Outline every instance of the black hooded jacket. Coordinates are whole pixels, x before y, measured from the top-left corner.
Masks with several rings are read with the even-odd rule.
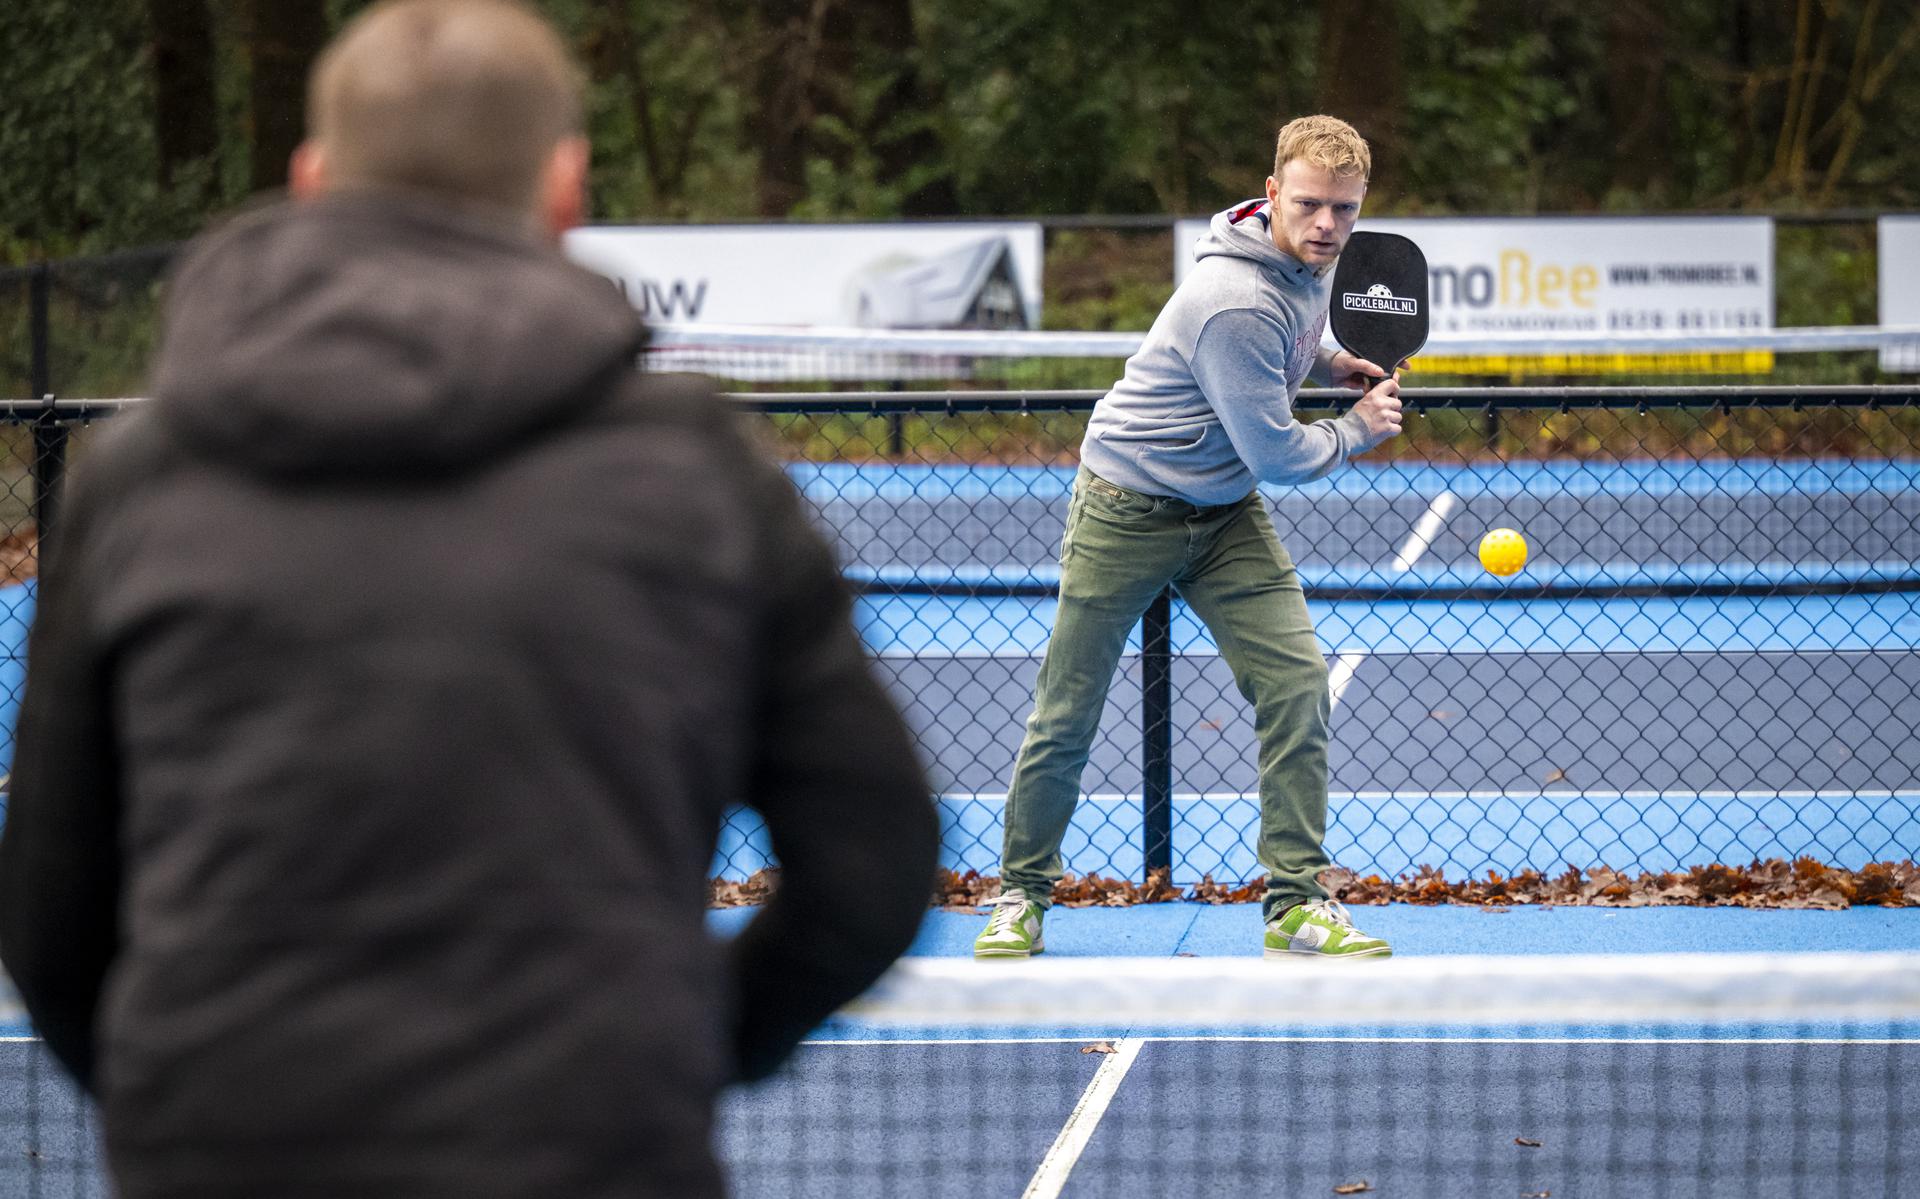
[[[722,1193],[710,1145],[711,1101],[723,1081],[770,1072],[819,1018],[866,986],[909,941],[927,904],[938,832],[905,726],[869,673],[833,563],[789,486],[702,385],[633,371],[644,330],[611,287],[505,223],[421,196],[365,190],[246,214],[199,242],[173,282],[150,407],[114,421],[77,466],[41,581],[0,869],[0,953],[47,1044],[99,1097],[120,1196],[702,1196]],[[705,933],[706,873],[724,808],[739,801],[763,813],[784,868],[779,897],[729,946]]]

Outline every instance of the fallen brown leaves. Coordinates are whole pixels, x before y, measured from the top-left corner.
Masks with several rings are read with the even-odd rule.
[[[952,909],[978,908],[999,894],[1000,880],[996,877],[980,875],[977,871],[970,870],[961,875],[943,868],[937,871],[932,905],[938,907]]]
[[[1256,880],[1239,884],[1228,884],[1216,883],[1210,875],[1205,875],[1201,882],[1191,888],[1187,897],[1193,901],[1211,904],[1232,904],[1258,902],[1264,893],[1265,887],[1264,880]]]
[[[762,904],[769,898],[777,884],[779,871],[775,868],[766,868],[755,872],[744,881],[732,881],[716,877],[709,881],[709,908],[726,908]]]
[[[1759,908],[1839,909],[1857,905],[1920,906],[1920,868],[1913,861],[1872,863],[1855,872],[1806,858],[1790,863],[1775,859],[1739,867],[1705,865],[1678,872],[1647,872],[1634,876],[1602,866],[1584,872],[1571,867],[1555,877],[1527,870],[1508,877],[1490,871],[1484,879],[1448,880],[1440,871],[1425,866],[1390,883],[1378,876],[1361,877],[1338,867],[1323,873],[1320,879],[1333,897],[1351,905],[1394,902],[1508,907],[1517,905],[1638,907],[1643,906],[1733,906]]]
[[[38,534],[33,528],[14,532],[0,539],[0,585],[25,582],[36,577],[38,565]]]
[[[1170,870],[1161,869],[1150,872],[1145,885],[1096,875],[1068,876],[1055,884],[1053,898],[1055,905],[1069,907],[1122,906],[1179,901],[1184,898],[1184,894],[1170,883]]]
[[[1732,906],[1753,908],[1840,909],[1852,906],[1920,907],[1920,866],[1913,861],[1873,863],[1854,871],[1804,858],[1791,862],[1775,859],[1739,867],[1705,865],[1678,872],[1648,872],[1633,876],[1601,865],[1586,872],[1570,867],[1555,877],[1528,870],[1507,877],[1491,871],[1484,878],[1452,880],[1428,865],[1393,880],[1334,867],[1319,875],[1330,896],[1352,906],[1394,903],[1467,905],[1499,912],[1515,906]],[[1171,883],[1168,871],[1158,870],[1144,883],[1095,875],[1069,876],[1055,885],[1054,904],[1066,907],[1118,907],[1182,901],[1216,904],[1257,903],[1264,891],[1264,882],[1218,883],[1209,876],[1183,890]],[[939,870],[931,899],[933,906],[953,910],[978,909],[1000,893],[997,876]],[[727,907],[764,903],[779,881],[777,868],[758,871],[744,881],[710,880],[709,907]]]

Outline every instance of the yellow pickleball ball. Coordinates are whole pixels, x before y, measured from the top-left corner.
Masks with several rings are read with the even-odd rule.
[[[1509,577],[1519,572],[1527,561],[1529,552],[1528,545],[1523,536],[1515,530],[1503,528],[1493,530],[1486,534],[1479,543],[1478,556],[1485,569],[1496,576]]]

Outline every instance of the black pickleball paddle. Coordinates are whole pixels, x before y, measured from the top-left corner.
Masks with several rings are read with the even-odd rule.
[[[1360,231],[1353,232],[1341,255],[1333,277],[1329,320],[1334,338],[1347,352],[1376,364],[1389,373],[1424,346],[1429,333],[1429,283],[1425,255],[1413,241],[1398,234]]]

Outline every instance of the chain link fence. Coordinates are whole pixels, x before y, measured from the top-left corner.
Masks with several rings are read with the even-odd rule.
[[[1419,391],[1405,438],[1316,484],[1263,490],[1278,532],[1298,565],[1334,685],[1328,850],[1339,866],[1392,878],[1426,865],[1453,877],[1604,866],[1645,871],[1803,856],[1846,867],[1915,856],[1920,836],[1920,452],[1920,411],[1912,388]],[[1094,397],[924,392],[920,395],[758,398],[772,440],[858,594],[858,621],[883,679],[911,724],[942,807],[948,868],[996,873],[1005,790],[1052,621],[1059,546],[1080,437]],[[1144,620],[1114,680],[1065,850],[1070,872],[1132,878],[1168,865],[1174,884],[1253,880],[1258,797],[1251,717],[1204,627],[1172,595]],[[758,821],[742,811],[731,817],[716,872],[737,879],[772,863]],[[1533,558],[1510,582],[1488,575],[1475,558],[1479,536],[1504,526],[1524,533]]]
[[[1394,879],[1426,866],[1456,878],[1592,867],[1647,871],[1803,857],[1846,868],[1920,856],[1920,388],[1416,391],[1406,436],[1316,484],[1263,490],[1277,530],[1299,567],[1333,686],[1328,850],[1340,867]],[[943,811],[945,866],[996,874],[1005,792],[1052,622],[1059,546],[1080,439],[1097,392],[737,397],[840,558],[877,671],[910,723]],[[1149,612],[1115,675],[1065,850],[1070,872],[1135,880],[1164,865],[1177,886],[1256,881],[1257,778],[1251,718],[1206,630],[1173,594]],[[85,453],[86,428],[114,404],[10,404],[0,449],[0,771],[10,764],[42,521],[58,522],[40,487]],[[746,810],[730,813],[713,873],[741,880],[773,863],[763,827]],[[1520,530],[1533,547],[1526,569],[1504,582],[1477,564],[1477,539],[1500,526]]]

